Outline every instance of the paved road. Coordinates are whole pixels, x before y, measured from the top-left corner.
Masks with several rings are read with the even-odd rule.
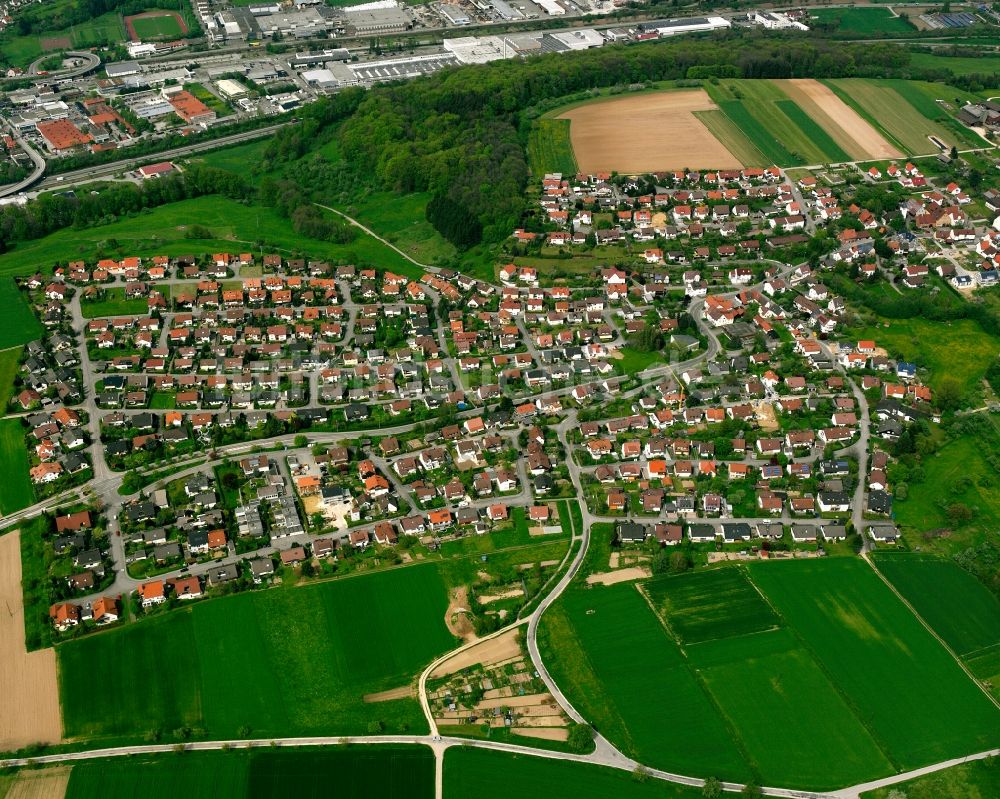
[[[43,156],[23,139],[14,126],[8,126],[11,135],[19,145],[29,156],[33,163],[33,170],[30,175],[18,182],[0,187],[0,197],[10,196],[19,193],[33,184],[40,179],[44,172],[46,163]]]

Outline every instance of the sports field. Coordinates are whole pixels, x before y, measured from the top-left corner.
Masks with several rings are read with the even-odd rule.
[[[276,799],[280,797],[323,797],[332,795],[349,799],[431,799],[434,787],[433,755],[427,748],[367,746],[348,748],[213,752],[198,752],[83,762],[73,766],[65,799],[104,799],[108,797],[141,797],[147,799]]]
[[[4,478],[0,483],[0,514],[9,514],[32,504],[35,500],[34,491],[28,472],[29,465],[25,445],[24,435],[25,431],[19,418],[0,419],[0,461],[4,466]]]
[[[982,141],[964,129],[916,82],[897,80],[880,80],[848,78],[824,81],[842,100],[871,122],[902,150],[909,154],[930,154],[940,152],[940,148],[930,137],[936,137],[947,149],[956,144],[961,147],[974,145],[982,147]]]
[[[42,325],[35,316],[24,295],[20,292],[12,279],[4,276],[0,281],[0,307],[3,311],[0,327],[0,349],[5,349],[37,339],[42,334]]]
[[[733,636],[750,634],[776,628],[781,622],[748,579],[744,569],[736,567],[701,571],[688,575],[659,577],[645,582],[643,586],[654,607],[666,621],[670,629],[683,645]]]
[[[713,110],[717,107],[703,90],[684,90],[636,94],[632,96],[599,100],[574,107],[558,117],[570,120],[570,135],[574,155],[580,170],[587,172],[614,171],[630,174],[685,168],[740,168],[742,164],[708,129],[694,112]]]
[[[577,172],[577,166],[570,137],[571,120],[542,117],[534,122],[530,131],[527,153],[532,173],[537,179],[549,172],[558,172],[570,177]]]
[[[191,608],[59,647],[61,692],[67,736],[89,737],[141,734],[155,728],[167,733],[185,725],[206,735],[234,736],[245,726],[254,736],[365,733],[370,721],[382,721],[392,733],[425,726],[416,700],[408,699],[365,705],[362,696],[409,684],[421,667],[455,643],[443,622],[448,598],[438,570],[431,566],[414,566],[388,572],[300,587],[242,594],[196,605]],[[105,691],[82,691],[77,688],[99,672]]]
[[[810,562],[753,564],[749,574],[800,640],[810,650],[832,682],[850,702],[897,767],[912,768],[996,746],[1000,743],[1000,713],[919,621],[866,564],[853,558],[827,558]]]
[[[521,755],[514,755],[482,749],[452,747],[446,753],[444,765],[444,799],[509,799],[513,797],[545,797],[549,799],[694,799],[703,795],[701,790],[655,780],[639,782],[628,772],[586,764]]]
[[[625,583],[606,587],[569,589],[542,618],[539,641],[544,662],[577,709],[607,737],[630,755],[651,766],[687,774],[746,780],[752,774],[729,729],[686,663],[680,649],[635,587]]]
[[[179,13],[165,10],[146,11],[141,14],[125,17],[124,22],[131,41],[145,41],[175,39],[180,37],[187,33],[187,26]]]

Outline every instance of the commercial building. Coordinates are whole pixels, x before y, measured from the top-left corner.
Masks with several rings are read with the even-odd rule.
[[[640,23],[637,28],[644,33],[656,33],[660,36],[667,36],[685,33],[704,32],[731,27],[730,21],[720,17],[691,17],[676,19],[666,19]]]
[[[61,119],[37,123],[36,128],[51,149],[55,151],[63,151],[94,142],[93,136],[78,129],[73,123],[66,119]]]
[[[108,78],[121,78],[140,73],[140,67],[138,63],[134,61],[121,61],[123,62],[110,63],[106,64],[105,71]]]
[[[193,124],[206,124],[216,120],[216,113],[187,91],[182,90],[171,95],[168,100],[175,111],[184,121]]]
[[[408,10],[400,8],[388,8],[363,11],[347,10],[344,14],[345,23],[357,33],[379,33],[398,32],[408,29],[412,24],[413,18]]]
[[[233,99],[243,97],[248,94],[248,90],[246,86],[239,82],[231,79],[223,79],[216,82],[216,85],[220,93],[226,98]]]
[[[470,24],[471,20],[469,16],[459,5],[450,3],[441,3],[436,6],[436,10],[449,25],[456,26],[462,26]]]

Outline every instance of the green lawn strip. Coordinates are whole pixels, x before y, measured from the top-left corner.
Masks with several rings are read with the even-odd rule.
[[[760,167],[772,165],[764,155],[734,122],[734,121],[721,110],[693,111],[695,117],[699,119],[709,130],[737,159],[746,165]]]
[[[906,799],[993,799],[1000,796],[1000,768],[994,761],[976,761],[956,766],[889,787],[866,792],[860,795],[865,799],[895,799],[900,796],[899,790]]]
[[[788,630],[781,629],[690,646],[686,649],[693,666],[740,737],[764,784],[813,789],[830,789],[892,774],[893,768],[872,737],[809,654]]]
[[[565,176],[573,176],[578,171],[570,136],[570,120],[541,117],[533,123],[530,131],[527,150],[529,163],[533,176],[538,180],[547,173],[554,172],[561,173]]]
[[[23,347],[16,346],[11,348],[0,351],[0,414],[7,413],[8,405],[13,395],[14,381],[17,374]]]
[[[826,673],[897,766],[907,769],[989,748],[1000,742],[1000,713],[911,612],[863,561],[847,558],[825,558],[809,562],[752,564],[749,571],[753,580],[824,669]]]
[[[687,644],[766,631],[778,627],[781,621],[748,579],[743,569],[735,567],[709,570],[679,576],[667,575],[653,578],[643,583],[643,588],[655,608],[662,616],[682,644]]]
[[[4,480],[0,482],[0,513],[6,515],[32,505],[35,500],[34,489],[28,472],[29,466],[24,436],[25,431],[19,418],[0,419],[0,462],[4,467]]]
[[[567,691],[571,701],[599,731],[631,755],[647,765],[687,774],[744,780],[752,775],[726,724],[683,659],[680,650],[633,585],[623,584],[609,587],[570,590],[543,616],[540,635],[543,658],[557,683]],[[683,724],[668,723],[670,719],[684,720]]]
[[[49,614],[49,581],[48,568],[52,558],[51,547],[46,545],[42,535],[48,531],[48,520],[42,517],[19,524],[20,533],[19,537],[22,573],[21,579],[24,609],[25,643],[27,651],[32,651],[50,646],[52,626]]]
[[[810,117],[793,100],[781,100],[774,103],[802,132],[805,136],[811,139],[814,145],[822,151],[826,157],[824,162],[841,162],[851,160],[849,154],[842,149],[827,132]]]
[[[66,735],[91,737],[146,733],[150,729],[172,730],[187,723],[200,735],[231,737],[248,728],[257,736],[272,736],[365,733],[371,721],[382,721],[390,732],[420,731],[425,725],[416,699],[365,704],[364,695],[408,684],[425,664],[455,644],[444,624],[447,596],[439,571],[430,564],[306,585],[246,593],[194,605],[190,611],[180,611],[61,646],[59,656]],[[101,693],[74,690],[97,665],[114,692],[114,711],[102,711],[109,699]]]
[[[360,231],[351,243],[337,244],[301,236],[293,231],[290,221],[281,217],[272,208],[241,203],[213,195],[174,203],[109,224],[79,230],[66,228],[39,240],[22,243],[0,257],[0,275],[22,275],[49,269],[57,262],[80,259],[93,261],[103,257],[148,256],[160,254],[172,256],[220,251],[238,252],[244,249],[290,255],[304,253],[334,262],[375,265],[417,278],[423,272],[377,240]],[[213,237],[205,239],[188,238],[194,225],[207,230]]]
[[[12,279],[4,276],[0,281],[0,308],[3,312],[0,324],[0,349],[5,349],[37,339],[41,336],[43,327],[31,309],[25,296],[20,292]],[[27,273],[23,271],[18,274]]]
[[[506,799],[519,796],[559,799],[690,799],[702,796],[701,790],[655,780],[639,781],[627,772],[588,764],[524,755],[516,755],[469,747],[452,747],[446,752],[444,766],[444,799],[464,799],[469,796],[478,799]]]
[[[804,165],[807,161],[800,157],[794,156],[747,108],[741,100],[722,100],[717,102],[721,109],[736,127],[743,131],[756,148],[761,152],[769,163],[784,166]]]
[[[916,611],[959,656],[973,655],[1000,644],[1000,600],[972,575],[952,560],[932,555],[884,552],[872,555],[876,566]]]

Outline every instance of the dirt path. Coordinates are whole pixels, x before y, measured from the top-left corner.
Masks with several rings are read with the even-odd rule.
[[[644,94],[584,104],[562,114],[560,118],[571,120],[570,137],[579,169],[584,172],[611,171],[632,174],[675,169],[707,167],[740,169],[743,165],[710,131],[693,112],[719,109],[704,90],[696,90]]]
[[[646,578],[651,576],[651,572],[649,568],[645,567],[630,567],[611,572],[590,574],[586,579],[587,584],[593,584],[612,585],[627,581]]]
[[[28,653],[25,647],[23,600],[21,586],[21,566],[19,532],[15,531],[0,537],[0,709],[0,750],[15,750],[34,743],[55,743],[61,739],[62,729],[55,652],[52,648]]]
[[[877,130],[835,94],[829,87],[818,81],[810,79],[790,79],[776,82],[802,109],[809,116],[833,138],[842,149],[855,159],[868,160],[887,158],[901,158],[903,154],[885,140]]]
[[[469,599],[467,586],[461,586],[452,590],[449,596],[449,603],[445,617],[445,622],[448,629],[453,635],[467,643],[475,641],[476,637],[472,623],[468,617]]]
[[[440,664],[428,677],[434,679],[439,678],[476,664],[490,664],[520,656],[520,649],[517,642],[518,630],[513,629],[496,637],[479,643],[471,647]]]
[[[416,696],[416,691],[414,686],[410,685],[405,685],[397,688],[375,693],[365,695],[362,700],[366,703],[374,703],[397,700]]]
[[[65,796],[72,767],[68,766],[55,767],[36,770],[27,770],[21,771],[7,793],[5,799],[61,799]]]

